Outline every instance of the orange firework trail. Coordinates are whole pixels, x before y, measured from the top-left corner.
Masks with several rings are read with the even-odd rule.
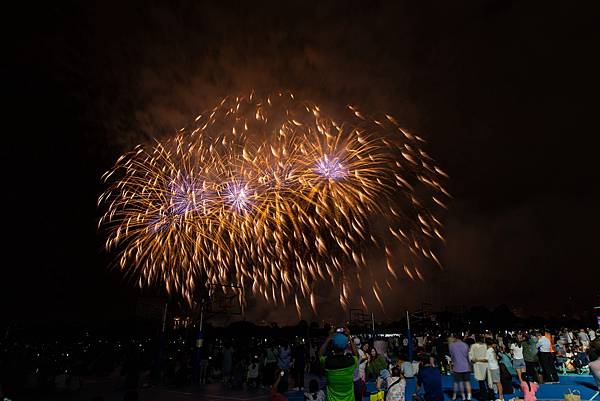
[[[181,129],[174,138],[148,147],[139,146],[121,157],[103,178],[109,186],[99,199],[106,211],[98,224],[107,231],[106,248],[118,252],[120,268],[138,278],[140,287],[162,282],[168,292],[180,294],[191,304],[200,288],[227,283],[234,285],[243,305],[245,289],[275,304],[293,300],[299,315],[304,301],[316,310],[315,285],[328,281],[339,291],[340,303],[347,308],[353,287],[362,286],[362,278],[373,276],[366,263],[369,249],[379,249],[385,254],[387,271],[395,278],[402,276],[424,279],[417,264],[427,260],[441,264],[431,248],[434,242],[443,241],[441,224],[432,211],[443,208],[449,195],[441,184],[447,176],[422,149],[424,141],[400,127],[390,115],[368,116],[352,106],[348,106],[348,117],[338,121],[324,114],[317,105],[296,100],[291,93],[278,93],[265,98],[251,96],[226,98],[214,108],[198,116],[192,126]],[[380,285],[376,282],[370,287],[381,304]]]

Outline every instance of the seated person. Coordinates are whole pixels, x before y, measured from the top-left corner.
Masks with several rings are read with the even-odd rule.
[[[396,365],[400,370],[401,374],[407,379],[413,378],[415,376],[413,370],[413,365],[411,362],[407,361],[407,357],[403,355],[400,355],[396,363]]]
[[[580,346],[579,345],[576,349],[574,361],[575,365],[576,371],[579,374],[583,374],[588,372],[589,370],[588,366],[589,362],[589,360],[586,353],[584,352],[582,347]]]
[[[324,391],[319,388],[319,384],[317,380],[315,379],[310,379],[312,380],[309,382],[309,386],[308,390],[310,391],[304,393],[304,401],[325,401],[326,397]]]
[[[386,392],[386,401],[405,401],[405,396],[406,380],[402,375],[400,369],[396,366],[394,366],[391,371],[384,369],[381,371],[380,375],[377,379],[376,386],[379,392],[384,388]]]
[[[419,369],[419,373],[417,375],[417,383],[414,394],[418,396],[420,390],[423,386],[425,394],[424,399],[426,401],[444,401],[444,394],[442,390],[440,370],[436,367],[432,366],[429,355],[425,354],[422,357],[421,365]]]
[[[562,374],[575,372],[575,367],[573,359],[574,358],[574,354],[571,347],[567,344],[565,347],[565,354],[561,369],[563,373]]]

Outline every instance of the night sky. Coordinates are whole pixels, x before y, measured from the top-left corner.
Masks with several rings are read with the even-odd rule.
[[[454,198],[445,217],[447,246],[441,253],[446,270],[436,273],[432,268],[425,283],[406,283],[384,296],[393,305],[382,318],[396,318],[402,309],[430,302],[437,306],[517,304],[532,313],[562,312],[569,296],[574,309],[590,307],[599,290],[598,239],[598,200],[593,194],[598,185],[597,147],[592,139],[598,135],[598,59],[597,20],[584,2],[533,2],[474,0],[468,1],[221,2],[63,2],[6,10],[4,34],[11,55],[4,74],[5,120],[3,154],[4,252],[0,280],[1,314],[9,320],[103,320],[130,316],[138,291],[117,272],[106,269],[111,256],[103,252],[103,236],[97,232],[97,198],[104,188],[99,178],[121,154],[137,144],[167,137],[221,97],[231,94],[288,89],[323,106],[357,104],[368,110],[387,112],[428,141],[427,150],[450,175],[449,189]],[[256,306],[253,317],[285,318],[289,312]]]

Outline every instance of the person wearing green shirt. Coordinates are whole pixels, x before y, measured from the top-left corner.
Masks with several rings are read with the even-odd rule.
[[[386,360],[383,355],[378,354],[377,350],[373,347],[371,351],[370,357],[367,365],[367,369],[368,377],[374,379],[378,378],[382,369],[387,369],[388,365]]]
[[[327,401],[354,401],[354,372],[357,367],[358,359],[358,352],[355,343],[350,338],[348,330],[342,331],[339,328],[338,331],[330,335],[321,347],[319,351],[320,360],[324,367],[327,380]],[[324,356],[331,343],[332,353],[330,356]],[[346,355],[345,352],[349,344],[351,347],[352,355]]]
[[[537,345],[537,340],[534,335],[530,335],[529,339],[520,343],[523,349],[523,353],[524,359],[526,366],[526,372],[537,382],[541,382],[538,376],[539,358],[538,360],[537,350],[536,343]]]

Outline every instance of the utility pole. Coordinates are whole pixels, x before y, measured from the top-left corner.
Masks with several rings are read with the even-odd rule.
[[[372,327],[372,335],[374,338],[375,334],[375,330],[374,315],[375,314],[371,313]]]
[[[201,361],[203,349],[203,322],[204,316],[205,300],[202,300],[200,307],[200,315],[198,329],[196,333],[195,351],[194,366],[194,377],[196,384],[200,384],[202,380],[201,373]]]
[[[410,324],[410,314],[408,310],[406,310],[407,328],[408,349],[408,357],[410,362],[412,362],[413,346]]]
[[[166,336],[166,324],[168,309],[168,301],[166,301],[163,308],[162,315],[161,329],[160,334],[158,355],[156,363],[156,367],[157,369],[155,379],[158,383],[162,384],[162,368],[165,350]]]

